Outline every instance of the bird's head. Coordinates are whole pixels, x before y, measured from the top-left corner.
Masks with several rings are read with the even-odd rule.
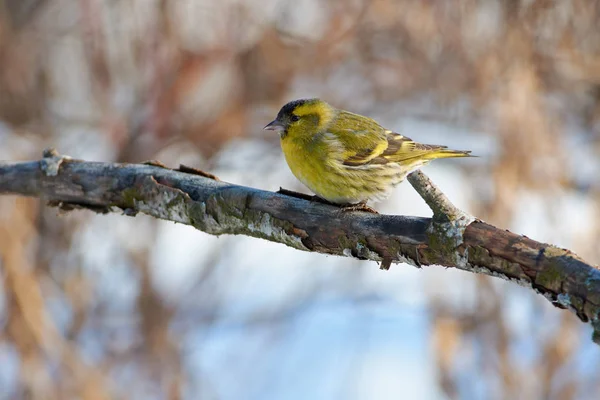
[[[266,125],[264,129],[277,131],[282,139],[289,137],[297,139],[309,139],[327,127],[335,115],[336,109],[320,99],[306,99],[296,100],[288,103],[281,108],[275,120]]]

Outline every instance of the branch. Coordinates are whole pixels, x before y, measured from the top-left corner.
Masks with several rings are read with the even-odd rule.
[[[412,173],[408,179],[434,212],[433,218],[373,214],[361,212],[345,212],[334,206],[290,196],[222,182],[210,175],[188,167],[172,170],[161,165],[104,163],[75,160],[47,150],[42,160],[18,163],[0,163],[0,193],[40,197],[63,209],[84,208],[98,212],[121,211],[126,215],[133,216],[140,212],[159,218],[186,224],[213,235],[240,234],[285,244],[296,249],[381,262],[381,267],[387,269],[393,263],[405,262],[416,266],[439,265],[502,278],[532,289],[541,294],[558,307],[572,310],[583,322],[590,322],[594,329],[593,341],[600,344],[600,269],[583,260],[572,252],[497,228],[470,216],[455,207],[435,185],[421,172]]]

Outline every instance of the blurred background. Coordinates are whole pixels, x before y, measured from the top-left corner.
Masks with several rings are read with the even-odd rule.
[[[493,224],[570,249],[596,265],[600,259],[600,2],[585,0],[455,0],[326,0],[0,0],[0,160],[37,160],[45,147],[55,146],[61,153],[88,160],[131,162],[157,159],[174,168],[181,163],[214,173],[225,181],[271,190],[305,190],[290,173],[280,152],[278,136],[262,130],[286,101],[303,97],[320,97],[338,107],[371,116],[386,126],[421,142],[473,150],[479,159],[439,161],[423,169],[459,207]],[[495,279],[438,267],[418,269],[402,264],[381,272],[374,263],[300,252],[278,244],[240,236],[213,237],[185,226],[141,216],[99,215],[81,211],[62,215],[39,200],[5,196],[0,199],[0,399],[600,399],[600,349],[591,342],[591,328],[530,290]],[[383,213],[430,216],[430,211],[408,184],[402,184],[388,201],[374,205]]]

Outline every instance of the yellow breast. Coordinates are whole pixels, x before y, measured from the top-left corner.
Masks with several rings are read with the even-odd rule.
[[[319,197],[336,204],[352,204],[364,201],[371,198],[385,197],[385,193],[391,188],[391,182],[387,182],[383,186],[369,177],[371,171],[345,168],[339,161],[337,153],[330,143],[321,140],[309,142],[295,141],[290,138],[284,138],[281,142],[282,149],[291,171],[300,181]]]
[[[318,195],[321,193],[320,187],[322,186],[321,182],[323,174],[323,161],[319,159],[319,155],[312,149],[304,144],[290,139],[285,139],[281,141],[281,146],[288,165],[294,176],[312,191]]]

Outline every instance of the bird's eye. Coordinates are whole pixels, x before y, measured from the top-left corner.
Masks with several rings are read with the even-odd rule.
[[[293,122],[295,122],[299,121],[300,117],[296,115],[293,114],[290,116],[290,120]]]

